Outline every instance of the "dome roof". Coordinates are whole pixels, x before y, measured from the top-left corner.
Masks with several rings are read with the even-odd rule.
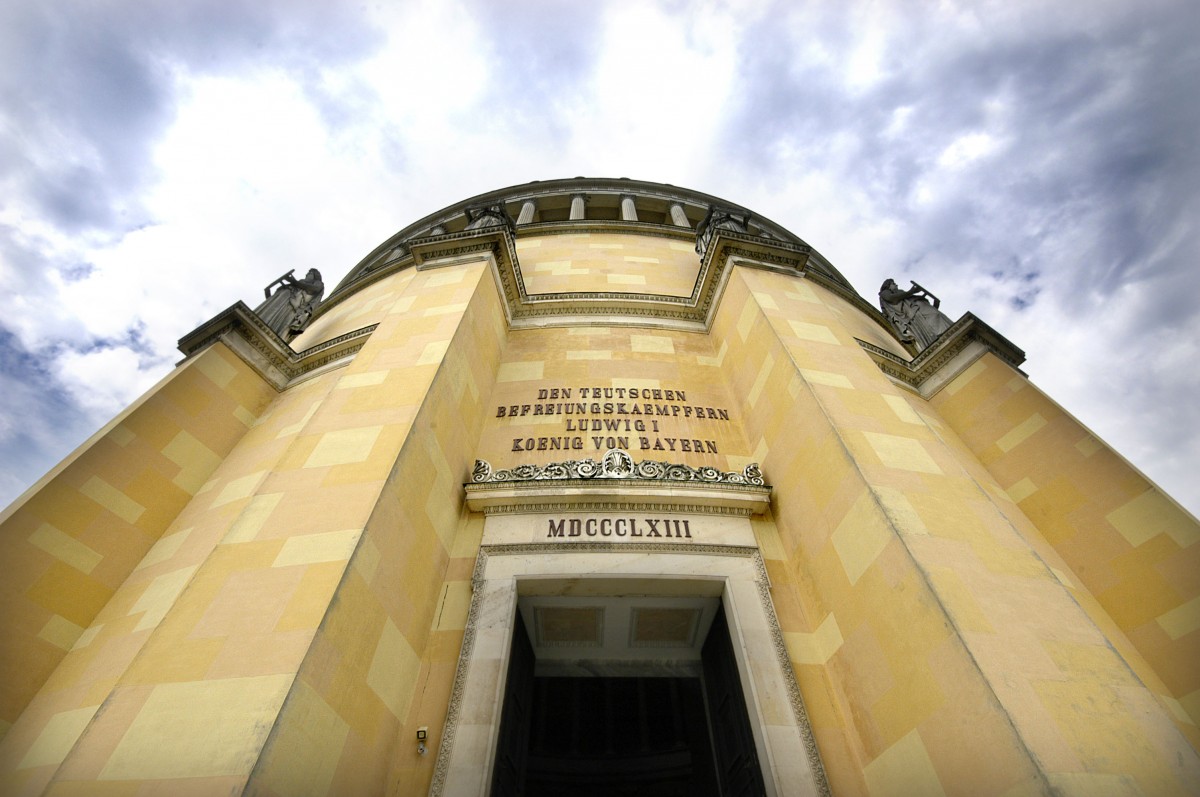
[[[438,210],[399,230],[373,250],[349,272],[329,296],[332,300],[356,289],[377,271],[390,266],[403,266],[414,243],[443,239],[451,240],[493,227],[506,230],[513,236],[581,231],[630,232],[638,234],[661,234],[676,237],[697,236],[697,251],[701,253],[709,218],[715,211],[736,218],[741,233],[807,254],[808,267],[847,290],[854,291],[849,282],[805,241],[787,229],[745,207],[711,195],[673,185],[620,178],[592,178],[578,177],[526,183],[483,193]]]

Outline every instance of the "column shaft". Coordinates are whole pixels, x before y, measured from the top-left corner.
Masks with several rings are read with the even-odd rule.
[[[620,202],[622,220],[627,221],[637,221],[638,219],[635,203],[632,196],[622,196]]]
[[[534,200],[530,199],[524,201],[517,219],[516,224],[521,225],[532,223],[536,210],[536,204]]]

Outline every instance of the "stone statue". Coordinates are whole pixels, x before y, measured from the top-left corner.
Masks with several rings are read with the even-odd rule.
[[[712,240],[721,229],[744,234],[748,232],[751,217],[749,213],[715,206],[711,206],[705,217],[697,227],[697,234],[696,251],[703,258]]]
[[[879,302],[883,314],[906,343],[915,343],[919,351],[931,345],[952,323],[949,318],[940,312],[940,300],[914,281],[910,290],[901,290],[893,279],[888,278],[883,284],[879,292]]]
[[[285,341],[302,331],[310,321],[313,311],[323,296],[325,287],[318,269],[310,269],[304,279],[295,279],[291,270],[264,289],[265,301],[254,310],[260,319]],[[273,295],[270,288],[278,286]]]
[[[515,225],[502,203],[483,206],[468,207],[465,212],[468,220],[465,230],[473,230],[496,226],[505,227],[511,231],[515,231]]]

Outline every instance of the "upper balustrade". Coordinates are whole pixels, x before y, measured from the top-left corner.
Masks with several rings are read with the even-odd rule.
[[[412,258],[412,247],[443,238],[449,240],[489,228],[504,229],[515,237],[583,230],[659,234],[695,240],[698,255],[702,258],[715,231],[721,229],[807,253],[809,268],[814,268],[846,290],[854,291],[847,280],[805,242],[783,227],[739,205],[711,195],[670,185],[622,178],[579,178],[537,181],[480,194],[430,214],[395,233],[357,264],[327,298],[338,299],[383,268],[401,267]]]

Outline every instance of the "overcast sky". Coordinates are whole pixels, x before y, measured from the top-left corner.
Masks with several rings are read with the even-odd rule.
[[[930,286],[952,318],[970,310],[1028,352],[1027,371],[1035,382],[1195,513],[1200,507],[1200,4],[1193,0],[809,3],[499,2],[355,3],[313,0],[92,2],[5,0],[0,6],[0,458],[0,505],[6,504],[175,365],[177,338],[239,299],[255,305],[263,286],[288,269],[318,267],[332,286],[376,244],[423,215],[480,192],[533,180],[587,175],[669,182],[726,198],[780,223],[815,246],[872,302],[885,276]]]

